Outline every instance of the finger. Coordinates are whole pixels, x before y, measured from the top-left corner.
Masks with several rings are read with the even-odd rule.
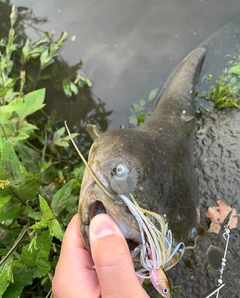
[[[118,298],[122,297],[129,298],[137,297],[141,298],[149,297],[144,290],[137,278],[126,241],[120,230],[113,220],[109,216],[101,213],[93,218],[90,225],[90,241],[93,260],[95,264],[103,298]]]
[[[96,272],[92,267],[93,263],[92,259],[89,253],[84,246],[81,236],[79,226],[77,215],[75,215],[70,222],[65,232],[62,244],[60,256],[55,272],[53,280],[53,292],[55,298],[64,298],[68,297],[75,298],[83,297],[83,292],[85,297],[91,297],[91,298],[100,296],[100,290]]]

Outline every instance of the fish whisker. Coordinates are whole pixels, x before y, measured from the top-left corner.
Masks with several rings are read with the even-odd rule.
[[[100,181],[99,179],[93,171],[86,160],[81,152],[78,148],[75,142],[72,137],[69,129],[67,123],[67,121],[64,122],[64,123],[68,134],[71,141],[78,154],[88,170],[90,174],[94,180],[106,195],[111,198],[115,195],[109,191]]]

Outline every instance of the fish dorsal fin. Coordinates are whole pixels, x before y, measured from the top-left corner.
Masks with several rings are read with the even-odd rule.
[[[101,132],[96,125],[91,124],[87,124],[86,126],[86,130],[90,136],[93,140],[97,139],[98,137],[101,133]]]

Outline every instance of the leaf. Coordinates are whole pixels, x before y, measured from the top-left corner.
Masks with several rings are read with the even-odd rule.
[[[76,85],[72,82],[70,82],[70,88],[72,92],[76,95],[78,94],[78,89]]]
[[[132,116],[130,116],[129,119],[129,124],[131,124],[135,126],[139,125],[138,124],[138,121],[136,116],[134,115]]]
[[[29,212],[28,215],[29,217],[37,221],[41,220],[42,218],[42,212],[38,211],[36,212]],[[45,227],[48,225],[43,226]]]
[[[65,94],[67,97],[71,97],[72,96],[72,92],[70,87],[70,83],[71,83],[69,79],[68,78],[64,78],[66,79],[63,79],[62,84],[63,90]]]
[[[38,89],[40,90],[33,91],[29,93],[24,97],[24,101],[20,110],[17,111],[21,121],[24,119],[28,116],[41,109],[46,105],[44,104],[43,104],[45,96],[45,89]]]
[[[50,236],[48,231],[45,231],[38,235],[36,241],[36,245],[37,249],[33,249],[31,254],[33,259],[35,260],[35,264],[37,268],[33,275],[34,278],[38,277],[39,278],[45,275],[50,271],[51,267],[51,266],[48,260],[52,242],[52,237]]]
[[[52,210],[55,217],[59,215],[65,208],[71,193],[73,185],[73,180],[71,180],[60,189],[57,192],[53,197],[51,205]]]
[[[141,113],[140,115],[139,113],[138,119],[138,123],[139,125],[143,123],[144,123],[145,119],[145,114]]]
[[[46,218],[43,218],[41,221],[37,222],[31,226],[30,225],[30,229],[36,230],[40,230],[46,228],[48,226],[50,219]]]
[[[6,203],[8,203],[11,199],[11,195],[3,197],[0,196],[0,214],[1,214]]]
[[[64,127],[58,130],[58,131],[54,133],[53,141],[55,145],[64,147],[68,147],[69,145],[69,143],[67,142],[70,138],[70,136],[68,136],[68,135],[62,138],[61,137],[64,133],[65,132],[65,128]],[[78,133],[72,133],[71,136],[73,138],[79,135]]]
[[[22,297],[22,291],[25,286],[33,284],[32,283],[32,279],[33,281],[32,274],[32,270],[28,268],[25,268],[23,264],[22,267],[23,268],[17,269],[19,268],[14,268],[13,273],[14,279],[14,283],[10,283],[7,289],[3,295],[2,298],[13,298]]]
[[[33,173],[39,173],[40,170],[37,164],[37,163],[41,161],[40,155],[34,150],[31,148],[25,145],[21,144],[17,144],[16,146],[16,150],[19,154],[22,161],[28,170]]]
[[[18,217],[21,213],[22,211],[22,207],[17,205],[11,205],[11,209],[5,211],[5,209],[0,215],[0,222],[2,221],[14,219]]]
[[[54,133],[53,139],[53,143],[54,142],[59,139],[60,139],[60,137],[64,134],[65,130],[65,127],[63,127],[59,129]]]
[[[232,86],[236,84],[237,80],[236,77],[232,77],[230,81],[230,85],[232,85]]]
[[[9,270],[7,266],[5,266],[5,264],[1,266],[0,269],[0,296],[1,298],[3,294],[6,290],[9,285],[10,282],[8,278],[8,270]]]
[[[67,40],[68,36],[68,32],[67,31],[63,31],[65,32],[62,32],[61,36],[58,42],[59,46],[61,46],[64,41]]]
[[[69,145],[69,143],[63,139],[59,139],[59,140],[54,141],[54,144],[58,146],[64,147],[68,147]]]
[[[53,236],[60,240],[61,241],[62,241],[64,232],[63,231],[63,230],[60,225],[60,224],[57,219],[53,219],[53,220],[49,222],[49,229],[51,236]]]
[[[31,133],[35,130],[39,129],[34,125],[31,124],[25,121],[24,121],[22,122],[21,122],[18,130],[22,132]]]
[[[236,75],[240,75],[240,63],[238,63],[238,64],[232,67],[231,67],[229,71],[234,74]]]
[[[40,59],[40,63],[42,70],[47,62],[48,64],[49,58],[49,53],[47,49],[45,49],[41,54]]]
[[[39,278],[45,275],[49,272],[51,268],[50,264],[48,260],[51,246],[52,242],[52,236],[50,236],[48,231],[45,231],[40,234],[37,235],[35,245],[34,247],[33,245],[31,250],[29,250],[29,245],[25,246],[22,250],[22,254],[20,258],[20,260],[26,267],[34,269],[33,270],[33,277],[39,277]]]
[[[51,267],[50,263],[49,262],[49,261],[39,258],[36,261],[36,265],[37,267],[33,275],[33,278],[37,278],[37,277],[39,278],[44,276],[50,271]]]
[[[71,137],[70,139],[70,136],[67,135],[67,136],[62,139],[64,140],[69,140],[72,138],[76,138],[74,137],[79,136],[79,133],[71,133]]]
[[[24,177],[23,182],[16,185],[17,186],[12,186],[12,188],[15,194],[24,202],[28,200],[32,200],[33,199],[37,196],[38,192],[38,186],[39,188],[38,182],[36,178],[33,174],[30,173]]]
[[[22,48],[22,52],[21,63],[24,64],[26,62],[28,54],[29,54],[30,47],[30,43],[29,39],[26,39],[26,41],[24,47]]]
[[[49,161],[50,162],[46,162],[39,164],[40,170],[41,175],[44,171],[45,171],[50,167],[52,163]]]
[[[0,106],[0,121],[1,121],[3,116],[4,118],[6,114],[9,114],[9,117],[12,113],[13,112],[19,109],[19,107],[17,106],[11,105],[7,105],[5,106]]]
[[[53,216],[53,214],[48,204],[44,198],[40,195],[39,196],[40,210],[42,211],[43,215],[43,217],[47,219],[51,219]]]
[[[18,141],[22,140],[26,140],[27,139],[31,136],[30,135],[22,132],[21,131],[17,137]]]
[[[156,96],[158,92],[159,88],[158,88],[151,90],[151,91],[148,97],[148,101],[152,101]]]
[[[20,163],[17,157],[12,143],[11,140],[7,140],[3,145],[0,155],[1,159],[0,160],[0,170],[1,168],[0,175],[0,179],[17,180],[20,176],[21,178],[23,173],[22,173],[20,169]]]
[[[138,112],[140,108],[139,104],[135,103],[132,104],[132,109],[134,112]]]
[[[142,98],[139,102],[139,104],[141,108],[141,109],[145,107],[146,103],[147,102],[143,99]]]

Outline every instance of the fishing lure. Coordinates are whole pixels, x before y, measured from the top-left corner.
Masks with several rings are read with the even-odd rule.
[[[164,270],[168,270],[175,266],[182,256],[184,252],[185,246],[183,242],[181,242],[173,249],[172,233],[170,229],[168,229],[168,225],[164,218],[158,214],[154,212],[141,208],[130,192],[130,198],[124,195],[119,196],[127,206],[137,221],[140,231],[142,243],[131,253],[133,257],[140,253],[140,262],[143,268],[136,271],[137,275],[143,278],[150,278],[157,291],[164,297],[171,298],[169,281]]]

